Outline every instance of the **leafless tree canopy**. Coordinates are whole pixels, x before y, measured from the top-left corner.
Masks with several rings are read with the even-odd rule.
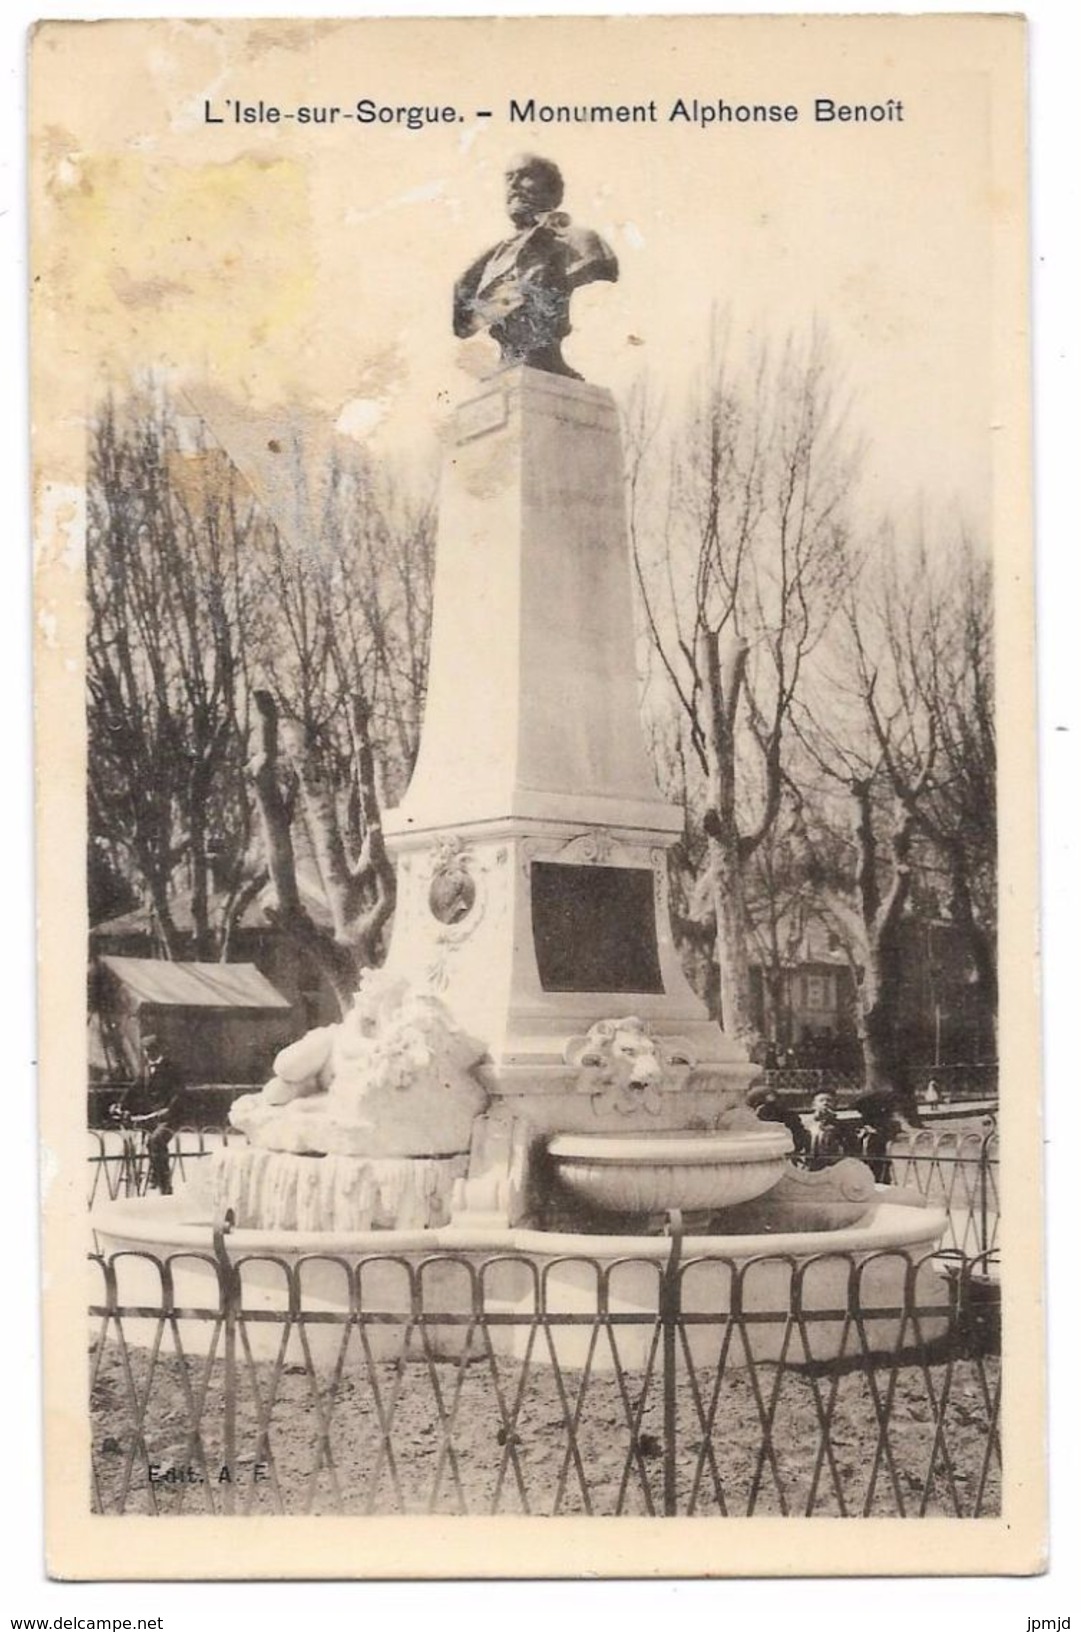
[[[628,407],[629,487],[633,554],[647,649],[646,715],[662,785],[683,803],[688,817],[673,879],[677,927],[692,959],[701,960],[704,929],[712,942],[722,1022],[753,1042],[750,966],[757,963],[768,988],[792,965],[803,924],[818,916],[847,955],[858,995],[859,1029],[868,1081],[906,1088],[904,1045],[898,1031],[901,940],[921,891],[964,937],[988,1014],[995,1008],[996,830],[991,577],[978,545],[961,527],[913,538],[884,522],[869,525],[858,495],[859,453],[823,338],[756,350],[744,366],[734,364],[731,340],[714,334],[699,381],[684,402],[665,406],[642,384]]]
[[[90,459],[88,694],[92,842],[111,872],[132,880],[149,907],[166,955],[226,956],[237,916],[258,897],[271,919],[314,951],[344,1001],[361,967],[377,959],[394,900],[394,875],[382,841],[381,800],[399,795],[415,758],[426,677],[433,548],[433,510],[358,452],[313,472],[300,440],[285,450],[298,491],[309,481],[321,498],[308,526],[285,534],[269,522],[220,448],[176,414],[162,396],[146,393],[123,404],[107,402],[92,427]]]
[[[815,687],[800,702],[793,721],[808,758],[805,787],[818,787],[818,799],[803,801],[809,864],[820,902],[841,934],[861,977],[861,1010],[867,1075],[875,1082],[907,1083],[903,1040],[896,1032],[902,925],[921,878],[964,938],[988,1016],[996,1009],[996,764],[990,567],[962,530],[930,543],[924,536],[898,540],[887,529],[857,563],[838,612],[836,635]]]
[[[685,403],[666,416],[641,392],[630,414],[630,488],[634,563],[650,644],[677,710],[677,757],[706,839],[706,876],[716,925],[721,1007],[726,1028],[746,1037],[752,1033],[746,891],[752,859],[777,825],[785,792],[788,721],[808,659],[823,638],[846,570],[846,508],[857,459],[837,403],[825,347],[817,336],[802,348],[792,340],[775,352],[760,347],[744,366],[735,365],[727,337],[714,333],[702,374]]]
[[[244,774],[249,690],[246,666],[254,596],[246,561],[259,553],[260,523],[227,467],[209,470],[181,460],[165,404],[149,394],[129,411],[109,401],[95,421],[90,445],[87,586],[88,612],[87,655],[90,829],[93,841],[120,874],[136,879],[149,904],[164,952],[179,956],[184,937],[177,921],[177,881],[183,878],[195,953],[207,957],[223,942],[251,884],[248,862],[251,805]]]

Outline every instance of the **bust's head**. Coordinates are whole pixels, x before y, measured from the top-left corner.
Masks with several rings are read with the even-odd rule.
[[[533,225],[540,215],[559,206],[563,196],[563,180],[560,170],[553,162],[532,154],[521,154],[510,160],[505,173],[507,207],[509,216],[516,227],[523,228]]]

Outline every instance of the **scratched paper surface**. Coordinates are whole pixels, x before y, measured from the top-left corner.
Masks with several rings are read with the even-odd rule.
[[[73,1577],[994,1572],[1038,1569],[1043,1547],[1039,1210],[998,1201],[1039,1190],[1026,349],[1023,22],[1013,17],[44,23],[33,38],[31,156],[43,1125],[55,1169],[45,1219],[50,1564]],[[314,1138],[337,1055],[286,1073],[287,1117],[261,1099],[246,1134],[323,1184],[329,1219],[362,1163],[376,1194],[341,1275],[392,1238],[409,1296],[316,1291],[279,1264],[237,1299],[222,1223],[220,1129],[236,1095],[258,1093],[283,1045],[337,1019],[362,969],[383,959],[451,1002],[476,947],[495,943],[502,912],[527,915],[479,977],[478,1016],[509,986],[502,1020],[405,1145],[393,1096],[362,1139],[355,1105]],[[663,1242],[664,1185],[638,1215],[573,1211],[545,1142],[587,1128],[665,1134],[762,1130],[735,1102],[760,1075],[782,1088],[811,1151],[783,1185],[814,1195],[845,1267],[818,1299],[817,1337],[795,1292],[702,1304]],[[686,1260],[784,1235],[798,1264],[815,1255],[802,1202],[742,1198],[739,1227],[684,1191]],[[586,1261],[586,1294],[529,1317],[475,1279],[483,1258],[513,1251],[527,1280],[554,1257],[543,1232]],[[855,1163],[860,1088],[887,1087],[905,1124],[879,1169],[828,1177],[829,1151]],[[885,1205],[894,1231],[873,1238],[896,1265],[868,1298],[900,1312],[844,1328],[867,1219]],[[543,195],[507,226],[504,176],[523,152],[555,161],[565,189]],[[596,1296],[602,1246],[647,1264],[635,1297]],[[143,1252],[152,1277],[127,1299],[118,1265],[84,1267],[92,1250]],[[427,1249],[460,1257],[444,1274],[426,1321],[415,1265]],[[594,504],[583,538],[617,554],[614,578],[578,561],[569,532]],[[307,1251],[346,1251],[315,1209],[288,1225]],[[145,1104],[160,1055],[187,1095],[181,1112]],[[491,567],[451,569],[465,516]],[[172,1252],[202,1254],[202,1276],[168,1282],[156,1266]],[[824,1087],[841,1103],[835,1150],[811,1106]],[[992,1124],[998,1079],[1025,1082]],[[248,1250],[297,1253],[254,1228]]]

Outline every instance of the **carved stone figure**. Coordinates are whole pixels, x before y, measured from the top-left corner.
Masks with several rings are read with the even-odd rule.
[[[499,343],[503,365],[523,364],[547,372],[581,379],[562,358],[561,341],[570,331],[569,308],[572,291],[596,280],[616,282],[619,265],[610,247],[592,230],[573,226],[569,217],[557,209],[563,197],[563,179],[556,164],[531,154],[512,159],[506,174],[507,211],[516,230],[513,236],[494,246],[471,265],[454,286],[454,334],[464,338],[486,328]]]
[[[484,1053],[482,1045],[462,1031],[439,1000],[379,971],[367,971],[363,977],[351,1010],[341,1023],[314,1029],[279,1053],[274,1062],[275,1075],[260,1093],[241,1096],[230,1108],[230,1119],[256,1146],[293,1153],[391,1157],[453,1154],[468,1151],[474,1118],[485,1106],[488,1098],[472,1072]]]
[[[580,1067],[577,1091],[590,1094],[597,1112],[614,1110],[628,1115],[641,1109],[655,1115],[661,1110],[662,1094],[684,1089],[694,1060],[687,1046],[676,1039],[655,1037],[638,1016],[597,1021],[585,1036],[572,1038],[566,1049],[567,1061]]]

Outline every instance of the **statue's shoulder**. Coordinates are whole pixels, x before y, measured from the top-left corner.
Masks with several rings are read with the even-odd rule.
[[[565,247],[570,272],[587,273],[586,281],[600,280],[617,281],[619,271],[617,257],[606,241],[591,228],[570,225],[560,236]]]

